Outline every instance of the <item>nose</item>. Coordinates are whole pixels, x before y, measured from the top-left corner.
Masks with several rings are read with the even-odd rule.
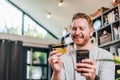
[[[82,31],[78,28],[77,28],[75,33],[78,34],[82,33],[80,32]]]

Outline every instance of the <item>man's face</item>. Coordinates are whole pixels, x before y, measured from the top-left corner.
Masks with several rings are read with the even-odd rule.
[[[80,19],[75,19],[72,24],[71,37],[73,41],[76,45],[82,46],[86,45],[89,40],[91,35],[92,35],[93,31],[93,30],[89,25],[86,19],[82,18],[78,18]]]

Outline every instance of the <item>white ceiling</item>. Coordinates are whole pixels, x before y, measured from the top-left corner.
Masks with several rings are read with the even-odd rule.
[[[92,14],[93,13],[102,7],[106,7],[109,8],[113,7],[112,4],[112,0],[64,0],[63,6],[61,7],[58,6],[58,4],[60,0],[9,0],[11,1],[18,6],[24,11],[27,13],[46,28],[52,33],[59,38],[63,37],[62,36],[62,30],[66,27],[70,25],[71,21],[72,15],[77,12],[84,12],[88,14]],[[46,15],[49,12],[51,12],[52,15],[50,19],[48,19],[47,20]]]

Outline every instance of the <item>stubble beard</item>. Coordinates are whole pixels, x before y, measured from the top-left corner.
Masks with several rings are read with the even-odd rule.
[[[89,40],[90,39],[85,39],[81,42],[75,42],[75,43],[78,48],[85,47],[87,44]]]

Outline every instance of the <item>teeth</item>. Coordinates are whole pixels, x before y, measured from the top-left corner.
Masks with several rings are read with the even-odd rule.
[[[77,38],[83,38],[81,37],[74,37]]]
[[[74,36],[75,39],[80,39],[84,37],[80,36],[82,37],[79,36]]]
[[[79,37],[75,38],[78,39],[79,39]]]
[[[82,39],[80,37],[76,37],[75,39]]]

